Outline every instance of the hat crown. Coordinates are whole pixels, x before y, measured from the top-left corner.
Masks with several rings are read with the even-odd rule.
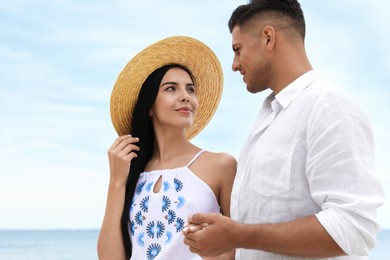
[[[223,72],[219,61],[216,55],[210,48],[200,41],[191,37],[185,36],[173,36],[168,38],[161,40],[149,46],[132,58],[118,76],[112,91],[110,105],[111,120],[118,135],[130,134],[132,114],[137,101],[139,92],[146,79],[152,72],[161,67],[173,63],[180,64],[188,68],[194,76],[194,80],[197,88],[197,96],[199,104],[198,110],[193,125],[186,129],[186,136],[190,139],[197,135],[209,122],[217,108],[222,95],[223,87]]]

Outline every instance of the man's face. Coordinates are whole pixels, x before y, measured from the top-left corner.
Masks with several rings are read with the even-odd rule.
[[[232,32],[232,45],[234,53],[234,58],[232,66],[233,71],[240,71],[241,75],[243,75],[243,80],[247,86],[247,90],[252,93],[260,92],[268,88],[268,84],[270,75],[270,64],[267,59],[264,42],[261,33],[254,33],[253,31],[243,30],[239,26],[235,26]]]

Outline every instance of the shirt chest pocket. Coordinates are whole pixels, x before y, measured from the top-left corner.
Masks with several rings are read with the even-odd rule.
[[[270,197],[288,192],[290,189],[291,165],[294,148],[293,144],[270,143],[262,143],[256,147],[251,164],[250,171],[250,188],[254,191],[264,196]]]

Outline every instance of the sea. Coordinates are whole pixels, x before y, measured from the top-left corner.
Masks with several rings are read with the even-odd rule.
[[[96,250],[96,246],[99,230],[0,230],[0,260],[87,260],[98,259]],[[378,235],[378,244],[370,253],[369,260],[390,260],[390,230],[382,230]]]

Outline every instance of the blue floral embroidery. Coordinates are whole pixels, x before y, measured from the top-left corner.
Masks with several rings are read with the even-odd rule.
[[[143,240],[144,236],[144,232],[142,232],[138,235],[137,242],[140,247],[144,247],[144,241]]]
[[[179,218],[177,218],[176,223],[176,232],[179,232],[183,230],[184,226],[185,223],[183,219]]]
[[[165,226],[161,221],[157,221],[156,225],[154,221],[152,221],[148,223],[146,230],[147,234],[150,238],[154,239],[155,235],[159,238],[164,234],[165,230]]]
[[[130,205],[130,212],[133,212],[134,208],[134,206],[137,206],[133,203],[135,202],[134,199],[133,199]]]
[[[162,203],[162,212],[164,212],[168,210],[171,204],[171,200],[166,196],[163,196]]]
[[[137,224],[142,226],[143,222],[144,218],[145,220],[144,216],[143,216],[141,211],[137,212],[135,216],[135,220]]]
[[[172,239],[172,233],[169,231],[168,230],[166,234],[167,238],[166,243],[164,244],[168,244]]]
[[[182,190],[183,186],[183,184],[179,179],[175,178],[174,177],[174,182],[176,191],[178,192]]]
[[[135,228],[134,221],[131,221],[128,226],[129,229],[132,236],[134,236],[134,232]]]
[[[146,187],[147,192],[150,192],[152,187],[154,183],[153,181],[149,183],[148,183]]]
[[[167,192],[169,190],[170,186],[169,182],[165,181],[163,183],[164,189],[163,187],[164,192]]]
[[[148,260],[152,260],[155,259],[156,256],[160,253],[162,248],[161,245],[157,244],[158,243],[154,243],[150,245],[147,250],[147,258]]]
[[[185,204],[185,200],[186,201],[184,197],[180,196],[178,198],[179,203],[177,205],[177,209],[181,208]]]
[[[151,222],[149,222],[146,229],[147,233],[148,236],[153,239],[155,235],[159,238],[164,234],[165,230],[165,226],[161,221],[157,221],[156,225],[154,221]]]
[[[147,181],[142,181],[144,182],[139,183],[136,188],[136,193],[139,195],[141,193],[144,186],[146,182]]]
[[[150,222],[149,222],[146,229],[147,234],[150,238],[154,238],[155,232],[155,226],[154,221]]]
[[[147,197],[143,198],[140,204],[140,208],[142,209],[142,211],[147,212],[148,212],[149,202],[149,196],[145,196]]]
[[[168,224],[172,224],[176,217],[176,215],[174,211],[173,210],[169,210],[166,216],[165,215],[166,220],[167,218]]]
[[[159,238],[164,234],[165,230],[165,226],[161,221],[157,221],[156,230],[157,238]]]

